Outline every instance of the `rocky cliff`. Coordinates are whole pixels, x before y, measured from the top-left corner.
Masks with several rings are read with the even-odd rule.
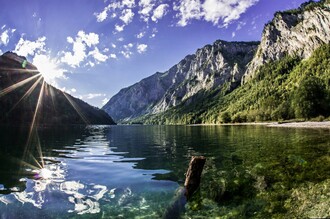
[[[234,87],[239,83],[246,69],[246,65],[250,62],[258,45],[258,42],[227,42],[219,40],[212,45],[208,45],[200,49],[193,55],[188,55],[182,60],[167,71],[163,73],[157,73],[127,88],[123,89],[117,94],[110,99],[110,101],[102,108],[107,112],[117,121],[127,120],[150,113],[152,114],[162,112],[185,101],[189,101],[190,98],[202,91],[207,91],[221,87],[226,83]]]
[[[308,59],[314,51],[321,46],[330,42],[330,0],[322,0],[318,2],[311,1],[303,4],[298,9],[282,12],[277,12],[272,21],[265,25],[261,41],[260,43],[252,42],[227,42],[219,40],[212,45],[208,45],[202,48],[197,50],[196,54],[187,56],[176,65],[169,70],[163,73],[157,73],[141,81],[130,87],[123,89],[111,99],[103,108],[107,112],[117,121],[129,120],[140,116],[160,113],[179,105],[186,106],[194,102],[197,96],[204,91],[208,93],[217,92],[223,87],[229,87],[229,91],[233,90],[242,82],[246,82],[253,78],[264,64],[281,59],[285,57],[295,57],[299,59]],[[200,114],[209,110],[210,109],[200,109]],[[213,98],[211,94],[206,98]]]
[[[29,126],[33,123],[41,125],[85,124],[115,124],[111,117],[102,110],[91,106],[79,99],[75,98],[68,94],[57,89],[46,83],[36,67],[27,61],[25,57],[18,56],[16,53],[8,52],[0,56],[0,125]]]
[[[272,21],[265,26],[259,47],[244,76],[242,81],[245,82],[254,77],[260,67],[265,63],[279,59],[287,55],[292,56],[297,56],[304,59],[309,58],[313,52],[321,45],[326,44],[330,42],[330,0],[323,0],[319,2],[309,2],[301,5],[299,9],[276,13]]]

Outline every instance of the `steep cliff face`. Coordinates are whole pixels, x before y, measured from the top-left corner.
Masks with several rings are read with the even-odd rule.
[[[230,83],[239,83],[246,69],[246,65],[249,63],[253,56],[258,43],[253,42],[249,43],[243,42],[234,42],[216,41],[212,46],[210,45],[198,50],[195,55],[187,57],[176,66],[176,68],[170,70],[169,72],[174,71],[174,74],[178,80],[175,80],[174,82],[164,95],[153,108],[152,113],[162,112],[187,100],[199,92],[219,88],[227,82]]]
[[[187,56],[180,62],[169,70],[163,73],[157,73],[128,88],[123,89],[106,104],[103,109],[111,115],[118,121],[128,120],[137,117],[148,114],[155,114],[166,111],[172,107],[184,104],[186,106],[193,102],[195,95],[205,91],[213,91],[224,86],[230,86],[231,90],[235,89],[241,82],[246,82],[253,78],[258,72],[261,66],[272,61],[280,60],[286,56],[296,57],[304,59],[309,58],[314,51],[321,46],[330,42],[330,0],[322,0],[318,2],[311,1],[301,5],[299,9],[276,13],[274,19],[265,26],[260,44],[253,42],[233,42],[217,41],[212,45],[208,45],[201,49],[197,50],[196,54]],[[203,109],[204,112],[210,109]]]
[[[83,124],[115,124],[111,117],[105,112],[65,93],[46,83],[36,67],[27,61],[25,57],[18,56],[16,53],[8,52],[0,56],[0,125],[26,126],[32,123],[44,125]]]
[[[260,66],[270,61],[278,60],[286,55],[293,56],[297,56],[304,59],[310,57],[313,51],[315,51],[319,46],[330,42],[330,0],[323,0],[319,2],[312,2],[303,4],[299,9],[283,12],[276,13],[274,18],[270,23],[266,25],[262,35],[262,39],[257,51],[244,76],[242,81],[245,82],[249,80],[255,76]]]
[[[157,73],[127,88],[123,89],[111,99],[103,108],[107,112],[117,121],[121,121],[130,119],[150,113],[159,113],[188,100],[196,94],[200,92],[218,88],[227,83],[232,84],[238,84],[246,70],[246,66],[251,60],[258,45],[256,42],[227,42],[218,40],[213,45],[209,45],[197,50],[196,54],[187,56],[177,64],[164,73]]]

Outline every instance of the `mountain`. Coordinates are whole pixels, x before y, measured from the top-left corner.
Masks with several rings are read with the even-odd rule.
[[[172,107],[179,105],[183,103],[187,104],[194,99],[191,99],[198,94],[212,90],[217,90],[223,86],[227,86],[233,89],[240,84],[242,77],[246,70],[246,66],[252,59],[258,45],[258,42],[227,42],[219,40],[212,45],[208,45],[200,49],[193,55],[189,55],[164,73],[157,73],[127,88],[122,89],[119,93],[112,97],[109,102],[102,108],[107,112],[117,121],[124,121],[148,114],[154,114],[166,111]]]
[[[260,44],[257,51],[246,72],[243,81],[247,81],[256,75],[260,66],[268,62],[278,60],[286,56],[296,56],[305,59],[310,57],[313,52],[322,45],[330,42],[330,0],[323,0],[319,2],[308,2],[303,4],[297,9],[275,13],[273,20],[267,24],[265,26]]]
[[[330,92],[329,60],[330,22],[330,0],[322,0],[318,2],[311,1],[301,5],[298,9],[275,13],[274,19],[265,25],[260,43],[252,42],[227,42],[218,40],[213,44],[198,50],[195,55],[190,55],[166,72],[162,73],[157,73],[121,91],[110,99],[103,109],[112,115],[114,119],[120,122],[130,122],[158,124],[180,124],[203,123],[237,122],[275,120],[298,118],[308,118],[320,115],[327,116],[330,109],[327,103]],[[301,114],[304,108],[310,111]],[[319,109],[311,112],[314,107]]]
[[[91,106],[79,99],[75,98],[68,94],[59,90],[52,86],[46,83],[36,67],[27,61],[25,57],[18,56],[17,54],[11,52],[7,52],[0,57],[0,124],[4,125],[29,125],[34,122],[40,125],[52,125],[75,124],[115,124],[111,117],[102,110]]]

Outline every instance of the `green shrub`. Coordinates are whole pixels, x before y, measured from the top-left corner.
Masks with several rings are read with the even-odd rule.
[[[224,112],[220,115],[220,122],[223,123],[230,123],[231,121],[231,117],[229,112],[226,111]]]

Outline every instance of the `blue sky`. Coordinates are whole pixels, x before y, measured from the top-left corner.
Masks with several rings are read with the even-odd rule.
[[[272,19],[274,12],[298,7],[304,0],[177,0],[173,1],[163,0],[60,0],[31,0],[27,1],[15,0],[6,1],[2,0],[0,10],[0,52],[13,51],[21,55],[26,56],[29,61],[35,64],[44,75],[46,81],[63,90],[95,106],[101,107],[104,103],[122,88],[129,86],[158,71],[162,72],[167,70],[187,55],[192,54],[198,49],[219,39],[230,41],[259,41],[265,23]]]

